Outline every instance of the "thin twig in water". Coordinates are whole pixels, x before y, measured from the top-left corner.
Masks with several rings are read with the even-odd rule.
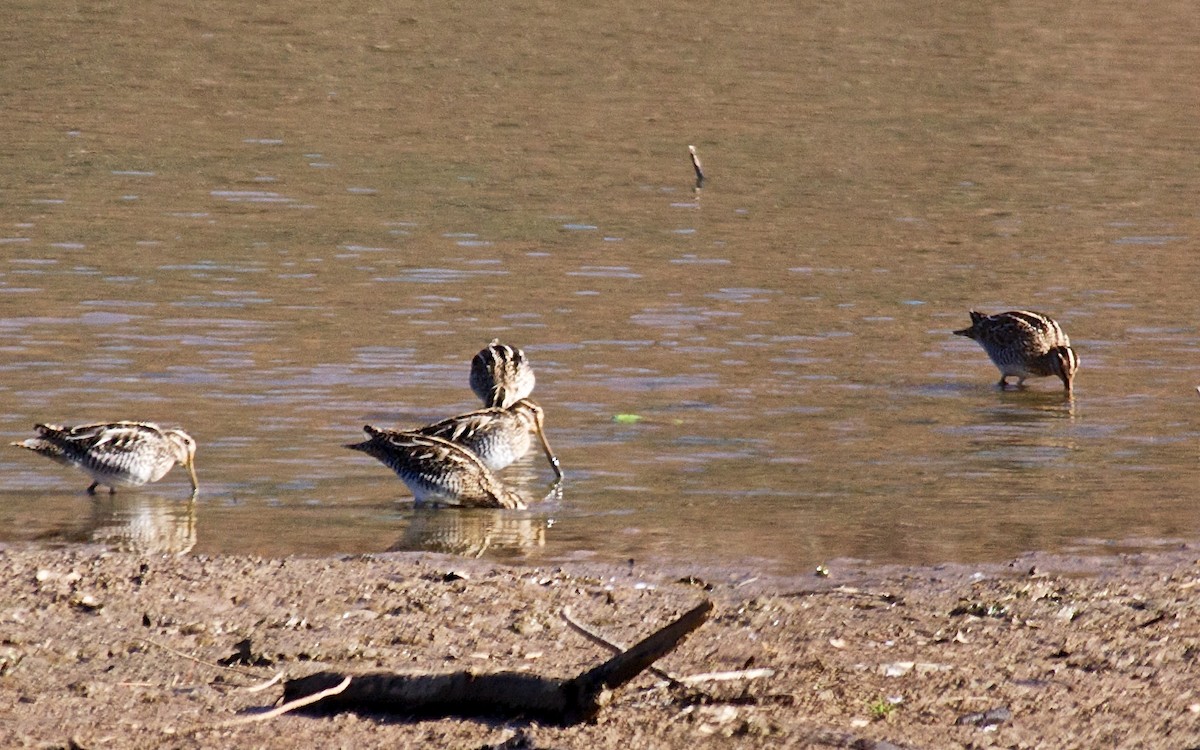
[[[698,191],[702,188],[705,178],[701,163],[696,150],[692,144],[688,146],[689,153],[696,177],[696,181],[695,190]]]

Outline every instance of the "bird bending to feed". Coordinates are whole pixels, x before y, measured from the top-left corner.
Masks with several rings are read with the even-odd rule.
[[[474,452],[490,471],[499,471],[523,457],[531,447],[531,435],[536,434],[558,480],[563,477],[558,458],[554,454],[544,434],[544,413],[540,406],[528,399],[521,399],[507,408],[493,407],[470,412],[446,419],[412,431],[422,434],[439,437],[461,445]]]
[[[1008,376],[1018,377],[1017,387],[1023,386],[1025,378],[1056,376],[1063,382],[1066,393],[1071,396],[1073,389],[1073,380],[1079,366],[1079,359],[1070,345],[1069,339],[1057,322],[1044,314],[1028,311],[1010,311],[988,316],[973,310],[970,313],[972,323],[970,327],[952,332],[957,335],[973,339],[981,345],[1002,374],[999,383],[1000,388],[1006,387]]]
[[[505,486],[473,452],[458,444],[442,438],[413,431],[399,431],[381,430],[366,424],[364,430],[370,439],[360,443],[348,444],[347,448],[368,454],[388,466],[401,478],[412,493],[417,504],[439,504],[470,507],[523,509],[527,506],[519,495]]]
[[[34,425],[39,436],[11,444],[28,449],[64,465],[76,467],[90,475],[93,480],[87,491],[94,495],[98,485],[106,485],[114,493],[117,486],[139,486],[160,480],[177,464],[184,466],[188,472],[194,496],[199,487],[194,467],[196,442],[182,429],[165,429],[148,422],[120,421],[67,427],[45,424]]]
[[[507,408],[532,393],[535,383],[533,370],[524,353],[518,348],[500,344],[498,339],[494,339],[489,345],[476,354],[472,361],[469,381],[471,389],[483,402],[486,407]]]

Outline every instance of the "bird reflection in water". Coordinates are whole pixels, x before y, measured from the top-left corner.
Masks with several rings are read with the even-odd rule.
[[[402,538],[386,551],[430,551],[478,558],[489,552],[505,551],[518,554],[545,546],[547,532],[554,524],[553,518],[544,515],[544,504],[562,501],[562,485],[557,483],[541,501],[541,514],[536,515],[531,512],[484,508],[441,508],[415,505],[410,512],[409,523]]]
[[[87,516],[64,525],[51,528],[35,536],[36,540],[45,543],[99,544],[114,551],[148,554],[184,554],[191,551],[197,542],[195,500],[181,502],[174,498],[144,492],[135,494],[99,496],[89,503],[90,509]]]
[[[505,510],[478,508],[438,509],[426,507],[414,507],[403,537],[390,547],[387,551],[430,551],[477,558],[489,552],[504,551],[525,551],[545,546],[545,533],[552,522],[549,518]]]
[[[196,504],[193,499],[186,502],[145,493],[99,497],[92,503],[88,534],[91,542],[102,544],[116,551],[150,554],[165,554],[180,555],[191,551],[197,542],[196,523]]]

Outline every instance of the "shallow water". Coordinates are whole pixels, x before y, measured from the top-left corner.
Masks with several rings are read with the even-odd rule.
[[[92,541],[157,550],[306,554],[428,548],[516,560],[627,559],[748,565],[795,573],[844,556],[895,562],[999,560],[1022,551],[1196,537],[1198,453],[1196,234],[1200,151],[1194,117],[1200,82],[1182,61],[1200,52],[1200,31],[1190,4],[1095,4],[1066,13],[1034,3],[853,8],[825,5],[618,4],[591,10],[528,1],[478,13],[473,5],[147,8],[119,2],[95,6],[18,5],[5,29],[0,186],[0,438],[24,439],[33,423],[147,418],[186,427],[199,441],[200,498],[190,507],[182,471],[153,487],[92,501],[85,477],[11,448],[0,464],[0,540]],[[493,336],[524,348],[536,366],[549,437],[568,475],[562,494],[521,513],[414,510],[401,483],[383,466],[344,449],[366,423],[412,427],[476,407],[466,383],[469,358]],[[1045,379],[1020,392],[995,389],[998,374],[976,344],[948,333],[966,324],[968,310],[1040,309],[1061,321],[1083,360],[1074,401]],[[534,500],[550,490],[550,469],[536,451],[503,475]],[[685,148],[695,143],[709,178],[698,195]]]

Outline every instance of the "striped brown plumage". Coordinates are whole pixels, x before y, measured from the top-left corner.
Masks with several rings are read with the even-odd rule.
[[[483,402],[486,407],[508,408],[518,401],[528,397],[533,391],[535,384],[534,372],[525,355],[521,349],[501,344],[495,338],[489,345],[477,353],[472,360],[469,381],[471,389]]]
[[[93,495],[97,486],[106,484],[113,493],[117,486],[139,486],[160,480],[177,464],[187,468],[194,495],[198,488],[194,465],[196,442],[182,429],[163,428],[151,422],[120,421],[66,427],[49,424],[34,425],[39,437],[11,444],[35,452],[61,464],[78,468],[91,476],[93,480],[87,491]]]
[[[557,458],[550,447],[544,433],[544,414],[540,406],[528,399],[522,399],[506,408],[492,407],[461,414],[415,430],[419,434],[436,436],[459,444],[474,452],[491,471],[499,471],[523,457],[530,449],[533,435],[537,436],[557,478],[561,479],[563,475]]]
[[[1080,363],[1068,337],[1056,321],[1043,313],[1021,310],[988,315],[971,310],[971,327],[952,332],[957,335],[973,339],[980,344],[1001,373],[999,387],[1007,387],[1007,377],[1014,376],[1018,378],[1017,386],[1022,387],[1026,378],[1056,376],[1061,380],[1068,395],[1072,394],[1074,377]]]
[[[486,507],[522,509],[527,506],[520,496],[502,483],[474,452],[446,439],[413,431],[382,430],[366,424],[364,428],[369,440],[345,446],[372,456],[393,470],[404,482],[418,504],[434,504],[471,507]]]

